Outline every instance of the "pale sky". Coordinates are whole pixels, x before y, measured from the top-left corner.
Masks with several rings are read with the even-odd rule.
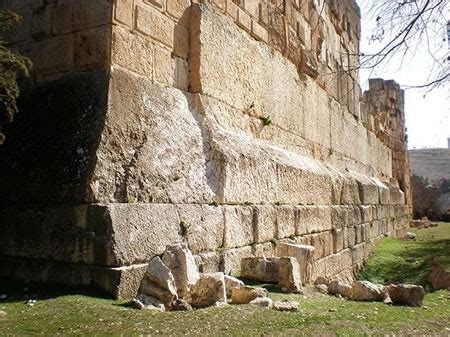
[[[406,89],[406,126],[408,130],[408,145],[409,149],[418,148],[447,148],[447,137],[450,137],[450,85],[448,81],[445,85],[428,93],[422,89]],[[398,55],[387,65],[374,71],[360,70],[360,81],[364,91],[367,87],[367,80],[368,76],[394,80],[403,85],[415,85],[429,82],[428,77],[430,70],[430,65],[433,61],[425,46],[419,46],[408,54],[401,65],[402,56]],[[362,24],[361,51],[367,53],[374,52],[379,46],[369,42],[369,38],[372,34],[375,21],[375,18],[369,16],[367,6],[372,0],[357,0],[361,8]],[[447,44],[444,43],[440,53],[445,56],[448,50]],[[436,42],[442,41],[443,36],[435,36]]]

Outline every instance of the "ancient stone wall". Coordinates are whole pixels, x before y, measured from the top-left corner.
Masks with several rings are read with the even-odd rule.
[[[246,1],[216,0],[198,4],[190,0],[46,1],[2,1],[2,8],[14,7],[27,18],[15,34],[13,46],[30,54],[36,65],[32,81],[25,81],[21,115],[8,129],[8,143],[0,149],[0,183],[2,187],[0,215],[0,261],[7,276],[86,285],[93,284],[116,296],[129,296],[135,293],[149,257],[162,253],[166,245],[182,240],[188,243],[202,271],[220,270],[238,275],[241,258],[253,255],[272,256],[279,240],[314,245],[309,283],[319,276],[350,277],[361,265],[382,235],[403,235],[410,218],[408,169],[404,132],[403,95],[392,82],[373,81],[360,106],[357,64],[359,41],[359,10],[353,1]],[[60,67],[51,62],[66,64]]]

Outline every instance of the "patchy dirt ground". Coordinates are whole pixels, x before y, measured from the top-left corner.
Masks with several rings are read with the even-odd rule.
[[[423,308],[413,308],[397,306],[390,306],[379,303],[353,302],[329,296],[309,293],[306,297],[298,295],[287,295],[276,292],[276,288],[270,287],[272,299],[297,300],[300,304],[300,311],[295,313],[280,312],[248,305],[238,305],[198,310],[191,312],[176,312],[162,313],[136,310],[128,307],[126,303],[98,297],[76,294],[52,287],[43,287],[6,282],[0,282],[0,295],[5,294],[9,297],[0,300],[0,335],[31,335],[35,334],[50,335],[137,335],[141,334],[158,335],[234,335],[238,336],[259,335],[360,335],[368,334],[395,335],[450,335],[450,291],[440,291],[426,294]],[[428,264],[423,263],[438,255],[439,260],[445,260],[450,252],[440,249],[449,243],[443,243],[450,240],[450,224],[442,224],[438,227],[417,231],[418,241],[406,241],[387,239],[380,244],[362,276],[384,280],[387,274],[376,275],[376,271],[385,270],[397,270],[391,264],[400,263],[404,271],[396,274],[395,278],[411,278],[414,272],[403,266],[405,260],[410,267],[422,266],[420,270],[428,268]],[[394,244],[404,247],[400,255],[396,249],[392,251]],[[424,249],[412,248],[424,243]],[[36,303],[26,301],[31,298],[36,299]],[[419,279],[425,280],[420,272]],[[441,248],[432,247],[443,244]]]

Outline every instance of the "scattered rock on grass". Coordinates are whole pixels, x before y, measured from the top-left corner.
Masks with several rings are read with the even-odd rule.
[[[405,284],[395,285],[392,284],[387,287],[387,289],[389,296],[394,304],[406,305],[410,306],[419,307],[423,305],[423,299],[425,294],[423,286],[413,285],[409,285]]]
[[[415,240],[417,239],[417,235],[416,234],[411,232],[407,232],[406,234],[406,238],[410,240]]]
[[[176,244],[174,245],[167,246],[162,258],[163,263],[169,268],[174,277],[177,290],[178,297],[186,300],[189,295],[191,287],[194,286],[199,279],[199,272],[192,252],[183,244]]]
[[[292,257],[282,257],[279,259],[278,276],[278,283],[282,291],[288,293],[300,293],[301,289],[300,266],[296,258]]]
[[[384,301],[388,296],[387,292],[386,287],[380,284],[375,284],[368,281],[355,281],[352,286],[352,299],[358,301]]]
[[[297,312],[299,308],[299,303],[294,301],[277,301],[273,303],[273,309],[278,311]]]
[[[432,271],[429,276],[429,281],[431,282],[433,289],[438,290],[443,290],[447,289],[450,290],[450,271],[446,271],[444,268],[439,265],[435,264],[432,268]]]
[[[155,298],[166,305],[168,305],[176,299],[177,299],[177,286],[176,288],[174,277],[170,270],[162,261],[159,257],[153,257],[150,261],[139,288],[139,294],[141,294]]]
[[[164,311],[165,307],[163,303],[157,299],[143,294],[138,294],[134,300],[133,301],[133,305],[136,309],[145,310],[151,310]]]
[[[196,283],[191,289],[191,305],[195,307],[203,307],[223,304],[226,303],[226,296],[224,275],[221,271],[216,273],[210,273],[202,274],[199,279]]]
[[[234,304],[247,304],[256,299],[257,298],[263,297],[263,298],[268,296],[268,292],[266,289],[262,288],[255,288],[247,286],[242,287],[238,288],[233,288],[231,291],[231,302]]]
[[[273,307],[273,300],[268,297],[259,297],[248,303],[262,307],[271,308]]]
[[[323,284],[317,284],[316,286],[315,284],[315,289],[319,292],[324,294],[328,294],[328,289],[327,285]]]
[[[244,282],[234,277],[228,275],[224,275],[225,280],[226,292],[227,297],[231,297],[231,292],[232,288],[239,288],[244,286],[245,285]]]
[[[172,311],[191,311],[193,310],[191,305],[186,301],[182,299],[177,299],[170,304],[169,310]]]
[[[0,311],[0,317],[3,317],[7,315],[7,313],[5,311],[1,310]]]
[[[327,289],[328,293],[335,295],[340,295],[346,298],[350,299],[353,297],[352,294],[352,286],[342,282],[335,280],[330,282]]]

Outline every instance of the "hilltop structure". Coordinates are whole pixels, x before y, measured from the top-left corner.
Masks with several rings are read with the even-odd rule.
[[[187,0],[53,0],[2,0],[0,5],[24,16],[23,24],[11,35],[12,45],[34,60],[33,78],[22,83],[21,115],[8,128],[7,143],[0,148],[0,269],[3,276],[76,285],[94,285],[117,297],[134,296],[149,259],[177,241],[187,241],[201,270],[239,273],[241,259],[250,256],[271,256],[278,241],[302,243],[314,246],[308,283],[319,277],[349,277],[361,267],[377,240],[385,235],[403,236],[410,221],[410,184],[404,125],[404,95],[395,81],[371,80],[369,90],[361,95],[357,77],[361,15],[354,1],[211,0],[201,4]]]

